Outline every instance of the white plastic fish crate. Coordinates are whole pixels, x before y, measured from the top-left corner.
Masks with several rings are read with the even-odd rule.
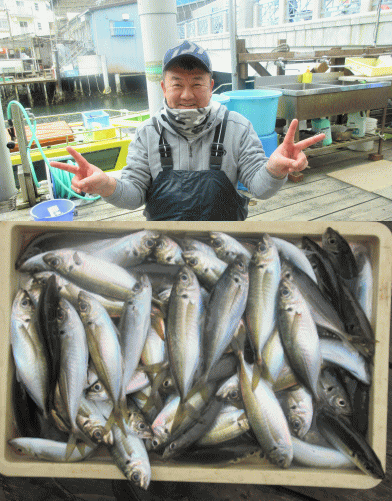
[[[182,236],[186,234],[196,236],[207,235],[209,231],[222,231],[235,236],[257,236],[264,232],[290,240],[295,240],[305,235],[318,240],[329,225],[348,240],[364,244],[369,250],[374,277],[374,311],[372,323],[376,338],[374,362],[373,383],[371,387],[368,441],[380,459],[385,470],[386,464],[389,341],[392,262],[392,234],[382,223],[316,222],[242,222],[236,223],[210,222],[196,223],[184,222],[117,222],[113,223],[97,222],[48,223],[30,222],[26,223],[4,222],[0,224],[0,236],[3,250],[0,262],[0,284],[1,288],[0,311],[1,326],[0,341],[0,369],[2,376],[0,380],[0,473],[10,476],[125,479],[104,448],[94,453],[93,457],[78,463],[58,463],[29,459],[14,452],[7,442],[16,436],[11,400],[13,373],[13,363],[10,342],[10,329],[11,307],[18,285],[18,277],[15,268],[15,262],[20,250],[25,247],[30,239],[40,233],[50,231],[67,231],[78,232],[88,231],[128,233],[150,228],[171,235]],[[372,488],[381,482],[357,470],[337,470],[292,466],[287,469],[280,469],[265,460],[256,457],[229,464],[203,465],[158,461],[152,461],[152,481],[181,481],[325,487],[364,489]]]

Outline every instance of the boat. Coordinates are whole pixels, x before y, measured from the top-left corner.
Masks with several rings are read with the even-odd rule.
[[[105,109],[86,112],[70,113],[51,115],[35,118],[36,124],[35,135],[41,145],[38,149],[36,141],[32,142],[29,153],[38,182],[48,178],[42,151],[48,160],[66,161],[72,159],[65,147],[71,146],[85,157],[87,161],[108,172],[121,170],[126,164],[126,159],[129,145],[134,135],[137,126],[149,118],[149,110],[134,112],[127,110],[116,110]],[[19,183],[17,174],[18,166],[23,163],[16,140],[15,145],[10,151],[11,161],[13,167],[16,184],[19,189]],[[31,141],[33,134],[28,124],[25,127],[27,140]],[[93,121],[89,124],[86,117],[93,116]],[[12,138],[7,129],[8,138],[11,142]]]

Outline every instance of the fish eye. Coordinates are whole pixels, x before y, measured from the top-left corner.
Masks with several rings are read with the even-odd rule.
[[[61,321],[62,319],[63,321],[65,317],[65,313],[64,311],[60,306],[57,310],[57,319]]]
[[[147,239],[149,240],[146,240],[145,244],[147,248],[151,248],[150,249],[154,247],[155,243],[153,240]]]
[[[88,304],[84,301],[80,301],[79,303],[79,307],[80,311],[84,312],[88,310]]]
[[[135,291],[139,291],[141,288],[141,284],[140,282],[136,282],[134,286],[133,285],[133,290]]]
[[[93,434],[93,437],[97,440],[102,440],[103,436],[102,432],[99,430],[95,430]]]
[[[31,305],[31,302],[29,298],[27,297],[26,297],[21,301],[21,305],[24,307],[27,307]]]
[[[146,426],[144,422],[140,422],[138,425],[139,430],[145,430],[146,428]]]
[[[154,448],[155,448],[159,446],[159,442],[158,439],[154,438],[156,439],[152,439],[151,443]]]
[[[291,273],[288,271],[284,273],[284,277],[288,279],[291,279]]]
[[[185,282],[186,281],[188,280],[188,275],[186,273],[182,273],[184,274],[181,274],[180,279]]]
[[[131,476],[131,480],[134,482],[138,482],[140,479],[141,478],[139,472],[135,472],[137,471],[133,472]],[[128,464],[131,462],[129,461],[128,460],[126,464]]]
[[[92,390],[96,392],[100,392],[102,390],[102,386],[101,383],[97,382],[97,384],[96,382],[92,388]]]
[[[170,450],[174,450],[176,447],[176,442],[172,442],[171,444],[170,442],[169,449]]]
[[[288,296],[290,293],[289,289],[285,287],[283,288],[282,289],[281,294],[284,296]]]
[[[292,426],[294,431],[299,431],[301,427],[301,422],[298,420],[296,420],[292,422]]]
[[[229,393],[229,397],[232,399],[237,399],[239,397],[239,393],[238,390],[231,390]]]
[[[336,243],[336,239],[333,237],[329,237],[328,242],[333,245]]]
[[[286,311],[291,312],[293,311],[293,308],[292,307],[288,307]]]
[[[49,261],[49,265],[55,267],[56,267],[60,264],[60,260],[57,258],[55,257],[48,260]]]
[[[284,465],[285,461],[285,458],[280,458],[278,461],[278,465]]]
[[[170,379],[166,379],[165,381],[164,379],[163,386],[163,387],[167,388],[170,387],[171,384]]]
[[[218,238],[219,239],[213,239],[212,242],[212,246],[216,248],[218,248],[222,246],[223,245],[223,241],[222,240]]]
[[[346,407],[346,401],[344,399],[340,398],[341,399],[337,399],[336,402],[337,405],[342,408]]]
[[[198,262],[196,258],[192,258],[188,260],[188,263],[192,266],[196,266]]]

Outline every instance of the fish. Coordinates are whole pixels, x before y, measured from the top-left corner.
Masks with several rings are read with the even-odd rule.
[[[262,355],[263,348],[274,330],[277,319],[277,308],[278,290],[280,282],[281,272],[281,266],[278,251],[273,241],[268,234],[264,234],[261,238],[249,262],[249,289],[245,314],[246,322],[254,351],[256,363],[261,367],[263,362]]]
[[[112,430],[106,430],[105,428],[107,420],[104,416],[96,402],[88,399],[83,394],[82,396],[78,412],[76,418],[76,422],[81,431],[87,436],[88,436],[93,443],[98,444],[113,445],[114,438]],[[114,407],[110,401],[110,408]]]
[[[76,444],[76,440],[80,435],[76,420],[83,392],[87,382],[87,376],[89,353],[84,326],[75,308],[66,299],[60,298],[56,316],[58,325],[58,334],[60,341],[60,368],[58,382],[60,394],[65,406],[67,418],[71,426],[71,432],[68,443],[67,454],[70,456]]]
[[[78,311],[84,326],[90,355],[92,359],[99,378],[114,405],[112,414],[108,420],[106,429],[110,430],[114,420],[122,431],[126,433],[124,425],[125,399],[123,391],[123,361],[119,339],[117,331],[112,321],[106,311],[99,302],[84,292],[79,292],[79,304]]]
[[[212,368],[221,357],[224,352],[231,342],[245,310],[249,286],[249,276],[246,256],[239,254],[232,263],[230,263],[212,290],[206,311],[206,317],[204,331],[203,335],[204,339],[203,346],[203,372],[199,383],[204,384],[208,379],[209,374]]]
[[[343,454],[339,451],[330,447],[325,447],[307,442],[295,437],[292,437],[293,449],[293,456],[295,461],[301,465],[316,468],[326,468],[339,469],[343,468],[348,469],[355,469],[355,464]]]
[[[143,440],[130,432],[129,427],[125,425],[126,431],[125,435],[118,426],[113,425],[114,443],[108,449],[115,463],[122,472],[128,481],[147,491],[151,478],[151,468],[149,458]]]
[[[196,444],[199,446],[216,446],[216,445],[238,437],[249,431],[250,427],[248,419],[244,410],[229,404],[225,404],[217,416],[212,426],[202,437],[197,440]]]
[[[157,241],[155,246],[154,253],[157,263],[163,264],[178,265],[182,266],[185,264],[182,257],[182,250],[179,244],[178,244],[172,239],[166,235],[162,235]]]
[[[181,239],[179,243],[183,251],[195,251],[193,250],[199,251],[204,254],[214,259],[216,256],[215,252],[211,246],[199,240],[188,237]]]
[[[356,279],[358,276],[358,267],[354,256],[350,246],[346,239],[340,235],[340,233],[330,227],[329,226],[322,236],[322,246],[328,254],[329,257],[341,277],[348,280]]]
[[[319,393],[321,400],[331,407],[334,411],[336,415],[347,417],[352,417],[353,410],[348,396],[343,386],[340,381],[336,370],[331,367],[324,367],[321,371],[319,379]]]
[[[278,325],[279,330],[286,355],[293,371],[298,379],[314,396],[318,401],[318,379],[320,374],[322,361],[319,343],[319,339],[317,329],[309,308],[306,303],[298,287],[289,279],[283,278],[280,285],[279,292]]]
[[[319,430],[331,444],[356,465],[360,469],[365,473],[376,479],[385,479],[385,472],[380,460],[376,453],[363,437],[350,425],[347,422],[340,419],[333,413],[322,407],[316,415],[316,423]]]
[[[351,248],[358,267],[358,275],[354,291],[354,295],[370,323],[372,321],[373,309],[373,294],[374,282],[372,264],[366,247],[360,244],[351,244]]]
[[[285,259],[308,275],[315,283],[317,283],[317,279],[311,264],[303,250],[298,247],[290,242],[286,240],[276,237],[271,237],[278,249],[280,255]]]
[[[301,439],[307,434],[311,426],[313,418],[313,401],[311,393],[301,386],[298,387],[281,393],[281,395],[277,395],[287,419],[292,436],[295,436]]]
[[[40,438],[28,437],[21,437],[9,440],[8,442],[18,453],[26,455],[31,458],[53,462],[76,462],[81,461],[87,458],[96,450],[97,446],[87,446],[82,454],[77,448],[72,453],[68,458],[66,453],[67,443]]]
[[[225,233],[221,232],[209,232],[211,245],[216,254],[218,258],[225,262],[229,264],[233,262],[239,254],[243,255],[246,262],[248,263],[251,258],[251,252],[235,238]]]
[[[202,284],[209,290],[213,288],[227,267],[227,264],[216,256],[211,256],[206,254],[199,250],[190,250],[182,252],[183,259],[187,266],[193,270]]]
[[[137,281],[136,277],[132,275],[123,268],[119,266],[80,251],[74,251],[71,249],[60,249],[62,250],[50,252],[44,256],[44,262],[60,274],[80,287],[89,291],[94,292],[113,299],[125,300],[129,292]]]
[[[11,344],[13,357],[16,368],[17,379],[26,389],[28,393],[42,412],[46,419],[48,416],[49,408],[48,404],[49,386],[49,375],[47,363],[44,350],[38,334],[37,318],[33,303],[28,294],[24,289],[19,289],[13,301],[11,316]]]
[[[128,293],[119,322],[118,328],[120,335],[120,343],[124,362],[123,375],[123,385],[124,389],[128,385],[132,378],[136,369],[140,363],[140,359],[151,324],[151,311],[152,289],[151,284],[147,275],[142,275],[140,279],[134,285]]]
[[[201,338],[200,319],[202,312],[202,304],[200,286],[196,276],[192,270],[188,267],[184,265],[179,272],[170,297],[165,338],[168,356],[173,377],[182,402],[184,401],[193,384],[195,375],[199,365],[202,339]]]

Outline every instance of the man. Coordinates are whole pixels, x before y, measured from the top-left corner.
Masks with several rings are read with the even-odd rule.
[[[75,174],[71,185],[75,191],[101,195],[107,202],[122,208],[135,209],[146,203],[145,216],[151,220],[245,220],[248,200],[237,192],[236,187],[239,180],[253,196],[264,199],[273,196],[285,182],[288,173],[303,170],[307,165],[307,159],[302,150],[324,138],[323,133],[295,144],[294,136],[298,121],[293,119],[283,142],[269,158],[265,156],[262,145],[249,120],[211,100],[213,85],[211,61],[207,53],[198,45],[186,41],[177,47],[168,50],[163,59],[163,79],[161,83],[164,97],[163,108],[138,128],[129,148],[127,164],[122,170],[121,179],[115,179],[88,162],[70,146],[67,150],[77,162],[77,166],[55,162],[50,164]]]

